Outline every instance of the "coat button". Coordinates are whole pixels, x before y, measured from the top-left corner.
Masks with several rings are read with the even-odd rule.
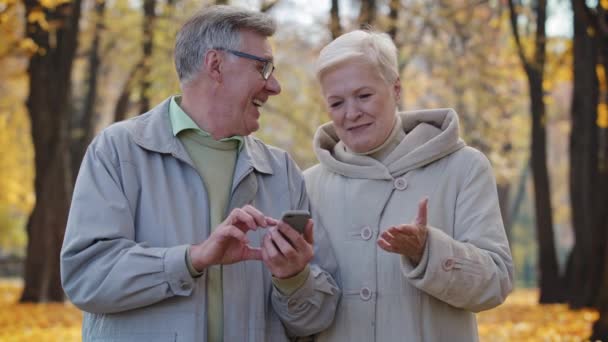
[[[394,188],[401,191],[406,189],[408,185],[406,179],[402,177],[394,180]]]
[[[372,230],[370,227],[366,226],[361,230],[360,235],[363,240],[369,240],[372,236]]]
[[[371,290],[367,287],[363,287],[360,291],[360,296],[362,300],[367,301],[371,298]]]
[[[180,288],[185,291],[188,290],[190,290],[191,287],[189,283],[185,281],[182,280],[180,283]]]
[[[449,259],[445,259],[442,265],[442,268],[445,270],[443,271],[448,271],[452,269],[453,269],[454,265],[454,261],[455,260],[447,258]]]

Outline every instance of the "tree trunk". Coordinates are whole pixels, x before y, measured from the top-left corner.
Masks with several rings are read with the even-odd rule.
[[[96,105],[98,82],[98,73],[101,65],[100,54],[100,47],[101,35],[104,29],[105,0],[97,0],[95,3],[95,25],[93,35],[93,40],[90,49],[88,61],[88,71],[87,92],[82,110],[75,115],[72,121],[72,126],[70,130],[72,134],[71,150],[72,174],[77,175],[83,157],[88,145],[93,138],[97,115],[95,111]]]
[[[606,232],[608,231],[608,211],[602,209],[598,227],[603,233],[601,249],[603,253],[601,258],[598,258],[601,268],[599,271],[600,278],[598,283],[596,300],[594,306],[599,310],[599,319],[593,324],[591,340],[608,341],[608,247],[608,237]],[[600,173],[598,195],[604,197],[604,206],[606,202],[605,199],[608,193],[608,159],[603,159],[599,165]],[[599,131],[604,143],[608,137],[607,127],[601,127]],[[602,151],[603,156],[608,156],[608,144],[604,144]],[[604,99],[604,104],[608,103],[608,99]]]
[[[142,47],[143,55],[143,62],[140,82],[140,104],[139,113],[145,113],[151,108],[150,91],[152,82],[151,81],[152,57],[153,51],[154,25],[156,17],[155,12],[155,8],[156,0],[144,0],[143,5],[144,18],[143,19],[143,43]]]
[[[279,1],[280,0],[271,0],[269,1],[263,1],[261,5],[260,6],[260,12],[265,13],[269,12]]]
[[[332,40],[338,37],[342,34],[342,29],[340,21],[339,8],[339,1],[337,0],[332,0],[332,3],[330,11],[330,31],[332,36]]]
[[[511,203],[507,216],[508,220],[504,222],[505,226],[505,230],[509,241],[512,241],[512,236],[513,224],[517,219],[519,215],[519,211],[525,195],[526,184],[528,180],[528,176],[530,167],[530,161],[529,158],[521,172],[518,182],[515,196]]]
[[[369,26],[374,25],[376,18],[376,0],[361,0],[361,5],[358,20],[359,25],[361,28],[365,28]]]
[[[531,162],[534,185],[534,194],[536,225],[536,235],[539,246],[539,269],[540,277],[539,282],[540,296],[539,303],[554,303],[562,301],[562,288],[559,274],[554,237],[549,179],[547,167],[546,138],[546,117],[542,86],[542,74],[535,70],[529,70],[528,72],[531,101],[532,122],[531,143]]]
[[[545,30],[546,18],[546,0],[539,0],[535,3],[534,10],[536,17],[535,27],[534,52],[533,58],[529,60],[524,52],[523,45],[520,38],[518,24],[518,13],[513,0],[509,0],[508,4],[510,15],[510,21],[519,57],[522,63],[528,79],[532,120],[531,141],[531,164],[534,187],[534,196],[536,223],[536,234],[539,250],[539,275],[540,303],[553,303],[563,301],[564,297],[557,260],[554,237],[549,179],[547,167],[546,138],[546,109],[543,97],[543,86],[546,49],[546,34]]]
[[[593,324],[592,333],[590,340],[595,341],[608,341],[608,247],[608,237],[606,233],[608,230],[608,211],[602,209],[598,227],[605,233],[602,239],[603,243],[601,247],[603,254],[597,258],[601,267],[599,272],[600,277],[597,289],[598,290],[595,305],[599,312],[599,319]],[[608,162],[605,158],[599,165],[600,172],[599,187],[597,194],[605,198],[608,192]],[[601,127],[600,130],[604,143],[608,137],[607,127]],[[604,145],[602,152],[604,156],[608,156],[608,145]]]
[[[397,24],[398,22],[399,10],[401,6],[401,4],[399,0],[390,0],[389,7],[390,7],[389,16],[388,14],[389,21],[389,25],[387,31],[387,33],[396,44],[396,38],[398,26]]]
[[[114,122],[125,120],[129,115],[129,110],[132,104],[130,98],[135,85],[140,73],[143,66],[143,62],[141,59],[140,62],[134,66],[133,66],[126,79],[123,85],[123,87],[118,99],[115,105],[113,118]]]
[[[568,302],[572,308],[579,308],[593,305],[594,295],[594,290],[598,285],[600,272],[601,260],[598,256],[597,246],[594,246],[594,231],[597,224],[597,212],[594,208],[595,199],[593,197],[597,184],[597,129],[595,123],[598,101],[598,79],[596,73],[596,67],[598,55],[597,38],[588,34],[588,24],[584,18],[583,8],[584,4],[578,4],[573,0],[572,7],[574,12],[573,63],[573,92],[571,112],[570,159],[570,196],[572,212],[572,222],[575,238],[575,243],[569,256],[567,275]]]
[[[27,224],[28,239],[27,254],[25,265],[24,286],[21,302],[62,301],[64,297],[60,280],[59,255],[65,229],[72,187],[70,157],[68,145],[68,128],[71,69],[77,45],[78,22],[80,15],[80,0],[75,0],[58,6],[55,10],[44,10],[48,21],[54,20],[60,24],[51,32],[44,31],[36,22],[27,21],[27,35],[45,52],[35,54],[31,59],[27,71],[30,79],[29,94],[26,104],[30,115],[35,153],[35,182],[36,204]],[[36,0],[25,0],[26,18],[34,11],[40,10],[40,6]]]
[[[510,243],[511,241],[511,231],[506,229],[509,227],[510,229],[509,205],[510,197],[510,184],[506,183],[501,184],[497,184],[497,190],[500,210],[507,237]]]
[[[593,326],[591,340],[599,340],[608,341],[608,211],[605,210],[605,205],[608,201],[608,80],[605,78],[608,77],[608,33],[604,30],[602,33],[599,44],[600,58],[600,62],[603,66],[603,73],[602,81],[599,85],[600,92],[599,97],[602,110],[598,110],[598,117],[596,121],[598,129],[598,187],[595,192],[596,196],[595,207],[598,213],[598,223],[597,227],[598,238],[603,243],[599,246],[602,257],[599,261],[601,268],[598,272],[600,276],[598,284],[595,305],[599,312],[599,317]],[[600,19],[605,21],[607,16],[606,10],[601,7],[601,3],[598,3],[598,14]]]

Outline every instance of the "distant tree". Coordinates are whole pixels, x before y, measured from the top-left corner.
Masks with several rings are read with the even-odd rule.
[[[84,103],[81,110],[75,110],[71,118],[70,133],[71,142],[70,146],[71,152],[72,174],[77,175],[81,162],[87,147],[94,135],[97,115],[96,108],[98,94],[99,72],[102,65],[101,56],[101,40],[105,25],[104,20],[106,5],[106,0],[95,0],[93,8],[93,38],[88,52],[87,61],[87,70],[86,93],[84,97]]]
[[[361,0],[361,4],[359,14],[358,20],[359,26],[364,28],[370,25],[374,25],[376,21],[376,15],[377,11],[376,6],[376,0]]]
[[[596,125],[596,121],[599,91],[596,68],[599,62],[598,34],[589,34],[588,30],[592,29],[591,18],[585,18],[587,9],[584,3],[577,1],[572,1],[574,14],[573,19],[574,30],[573,43],[573,93],[571,111],[571,119],[572,131],[570,138],[570,193],[572,212],[572,220],[575,237],[575,243],[571,251],[568,262],[566,275],[569,288],[567,301],[574,309],[593,305],[594,298],[594,288],[597,289],[602,261],[597,255],[597,246],[593,246],[598,237],[594,237],[598,218],[594,195],[597,189],[598,173],[597,165],[598,161],[598,131]]]
[[[570,139],[570,188],[573,226],[575,234],[575,244],[569,257],[566,274],[568,283],[568,302],[573,309],[588,306],[597,308],[600,314],[599,319],[594,323],[591,340],[608,340],[608,212],[605,207],[608,202],[608,29],[606,9],[600,0],[594,7],[582,1],[572,0],[574,33],[573,40],[573,94],[571,112],[572,129]]]
[[[27,72],[29,76],[29,95],[26,102],[30,117],[35,154],[35,185],[36,203],[27,225],[28,241],[24,279],[25,283],[21,301],[62,301],[65,297],[60,283],[59,262],[59,255],[64,233],[72,190],[72,178],[69,148],[70,88],[72,65],[77,47],[78,27],[81,10],[81,0],[63,2],[55,7],[48,8],[43,6],[42,2],[35,0],[25,0],[25,16],[27,23],[26,34],[38,47],[38,51],[31,57]]]
[[[524,50],[524,43],[520,33],[520,13],[524,13],[523,6],[520,1],[508,0],[511,26],[519,57],[528,79],[528,83],[530,99],[530,111],[532,120],[531,141],[531,164],[534,187],[534,196],[536,224],[536,234],[539,247],[539,274],[540,302],[545,304],[563,301],[563,290],[557,262],[554,234],[549,179],[547,167],[546,132],[547,115],[543,87],[547,37],[545,32],[546,16],[546,0],[538,0],[532,1],[531,9],[534,19],[527,18],[526,22],[534,24],[533,54],[530,59]]]
[[[140,85],[139,108],[139,113],[146,113],[151,107],[150,94],[150,90],[152,83],[151,77],[152,63],[152,58],[154,46],[154,28],[156,20],[156,15],[155,10],[156,4],[156,0],[143,0],[143,11],[142,30],[143,34],[142,49],[143,53],[142,56]]]
[[[338,37],[342,34],[342,29],[340,21],[339,1],[337,0],[332,0],[331,4],[330,13],[330,22],[329,27],[331,34],[332,39],[334,39]]]

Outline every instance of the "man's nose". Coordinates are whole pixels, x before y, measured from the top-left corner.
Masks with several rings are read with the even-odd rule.
[[[278,81],[273,74],[273,75],[270,76],[266,82],[265,89],[269,92],[271,96],[274,95],[278,95],[281,91],[281,87]]]

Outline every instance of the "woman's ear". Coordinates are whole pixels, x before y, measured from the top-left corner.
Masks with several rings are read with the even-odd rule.
[[[395,98],[396,101],[399,101],[401,96],[401,84],[400,79],[398,76],[397,78],[394,82],[393,87]]]

